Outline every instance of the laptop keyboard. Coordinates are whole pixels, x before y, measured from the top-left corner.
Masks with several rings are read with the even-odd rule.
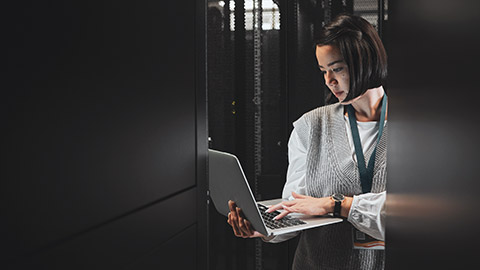
[[[279,214],[281,213],[279,211],[275,211],[270,213],[264,212],[269,208],[263,205],[259,204],[258,203],[258,207],[265,223],[268,228],[273,229],[277,229],[305,224],[307,224],[299,219],[286,216],[279,220],[274,220],[273,218]]]

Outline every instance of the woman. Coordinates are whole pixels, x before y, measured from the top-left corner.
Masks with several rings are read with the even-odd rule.
[[[344,222],[303,231],[297,248],[292,269],[384,269],[384,250],[365,249],[361,242],[362,238],[372,238],[375,247],[381,247],[384,236],[384,209],[386,181],[386,117],[387,99],[382,84],[387,74],[386,52],[374,28],[364,19],[351,15],[341,15],[325,26],[316,42],[316,57],[327,86],[339,102],[312,110],[296,121],[289,142],[289,164],[283,197],[288,200],[272,207],[267,211],[285,210],[275,218],[281,218],[290,213],[301,213],[313,215],[322,215],[330,213],[345,218]],[[297,234],[284,235],[268,238],[253,230],[250,223],[242,217],[241,212],[231,200],[228,221],[237,237],[260,237],[269,242],[280,242],[295,236]]]

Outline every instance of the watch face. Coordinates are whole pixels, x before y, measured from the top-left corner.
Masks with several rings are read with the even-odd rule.
[[[343,194],[333,194],[332,197],[334,201],[343,201],[345,197]]]

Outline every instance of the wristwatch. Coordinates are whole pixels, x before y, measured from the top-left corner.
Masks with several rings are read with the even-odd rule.
[[[341,217],[340,213],[341,209],[341,203],[344,201],[345,197],[343,194],[334,194],[330,196],[332,197],[331,198],[335,203],[333,214],[334,217]]]

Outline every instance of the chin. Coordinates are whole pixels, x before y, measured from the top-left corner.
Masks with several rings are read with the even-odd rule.
[[[344,102],[344,101],[346,97],[342,97],[341,100],[339,97],[339,103],[343,105],[348,105],[352,103],[352,100],[351,100]]]

